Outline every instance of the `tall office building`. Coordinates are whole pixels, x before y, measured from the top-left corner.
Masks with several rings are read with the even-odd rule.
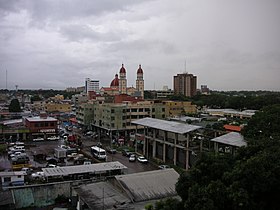
[[[181,94],[186,96],[191,97],[195,95],[196,95],[197,89],[197,77],[192,74],[184,73],[182,74],[177,74],[177,76],[174,76],[174,94]]]
[[[97,80],[91,80],[90,78],[86,78],[85,81],[85,92],[88,94],[89,91],[96,91],[94,92],[99,93],[99,81]]]

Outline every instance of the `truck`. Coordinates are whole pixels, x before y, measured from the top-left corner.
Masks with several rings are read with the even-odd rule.
[[[54,155],[54,157],[59,158],[57,159],[66,158],[67,150],[59,147],[57,148],[55,148]]]

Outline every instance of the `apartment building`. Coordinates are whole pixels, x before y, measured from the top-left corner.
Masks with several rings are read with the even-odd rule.
[[[45,111],[48,112],[70,112],[72,111],[71,104],[65,103],[49,103],[45,104]]]
[[[174,77],[174,93],[177,94],[181,94],[188,97],[192,97],[192,96],[196,95],[197,91],[197,77],[192,74],[184,73],[182,74],[178,74],[175,76]]]

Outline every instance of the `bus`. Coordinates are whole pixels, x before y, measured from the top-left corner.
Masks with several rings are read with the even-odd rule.
[[[107,159],[106,152],[105,150],[99,147],[95,146],[94,146],[92,147],[91,148],[91,154],[96,158],[100,160],[105,160]]]

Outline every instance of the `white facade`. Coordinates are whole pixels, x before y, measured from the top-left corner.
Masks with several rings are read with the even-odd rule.
[[[23,171],[16,171],[12,172],[0,172],[1,181],[1,185],[4,186],[22,185],[24,185],[24,176],[27,174]]]
[[[85,81],[85,92],[88,94],[89,91],[96,91],[94,92],[99,93],[99,81],[97,80],[91,80],[90,78],[86,78]]]

